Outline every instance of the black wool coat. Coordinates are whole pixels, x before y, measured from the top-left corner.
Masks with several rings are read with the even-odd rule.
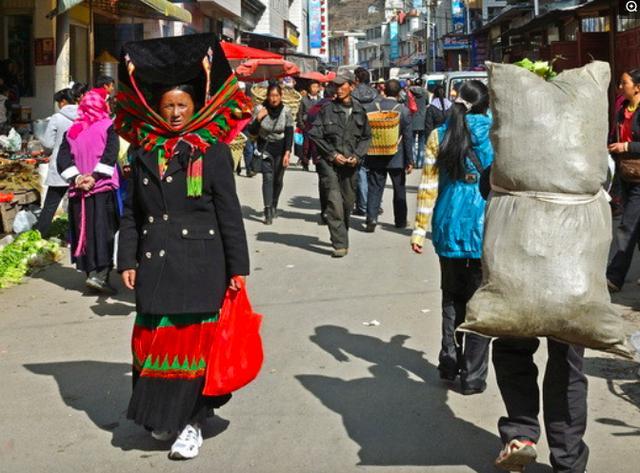
[[[176,155],[169,163],[164,176],[160,178],[156,152],[137,151],[134,156],[129,191],[121,224],[118,248],[118,270],[137,269],[136,282],[136,308],[139,313],[160,314],[210,313],[219,310],[232,275],[249,275],[249,257],[246,236],[232,170],[230,150],[227,145],[219,143],[210,147],[203,159],[203,192],[200,198],[187,198],[186,167],[187,145],[180,145]]]

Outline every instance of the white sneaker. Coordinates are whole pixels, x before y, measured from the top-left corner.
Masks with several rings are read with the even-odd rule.
[[[187,425],[179,435],[173,444],[170,451],[169,456],[170,459],[191,459],[196,457],[203,442],[202,432],[200,427],[196,425]]]
[[[151,432],[151,434],[152,438],[158,441],[165,442],[171,440],[174,436],[175,438],[175,434],[174,432],[166,431],[155,431],[155,430]]]

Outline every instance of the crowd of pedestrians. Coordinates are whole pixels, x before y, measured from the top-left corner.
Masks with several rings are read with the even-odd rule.
[[[202,426],[209,411],[229,401],[229,396],[207,396],[203,392],[207,337],[219,316],[225,290],[238,290],[249,271],[249,257],[229,148],[218,141],[221,115],[229,129],[235,117],[225,106],[243,98],[227,64],[213,77],[194,66],[192,76],[168,83],[172,62],[187,60],[178,56],[147,64],[141,58],[134,68],[121,64],[129,73],[131,95],[115,117],[112,106],[114,79],[101,77],[91,90],[78,84],[55,93],[58,111],[51,119],[42,144],[52,150],[44,208],[36,227],[45,235],[60,201],[68,193],[72,258],[78,269],[86,274],[86,286],[109,295],[116,233],[120,229],[117,266],[126,287],[136,291],[137,316],[133,333],[134,382],[128,417],[147,428],[156,440],[173,440],[169,457],[181,460],[196,457],[202,444]],[[366,232],[376,232],[387,178],[393,186],[393,218],[396,229],[405,229],[409,222],[406,181],[413,169],[421,170],[416,213],[410,244],[414,253],[422,254],[429,233],[441,266],[442,327],[438,369],[444,383],[459,383],[462,394],[472,396],[486,391],[490,352],[507,414],[497,423],[504,447],[496,459],[496,466],[517,472],[536,459],[540,435],[537,369],[532,358],[539,345],[538,339],[490,339],[455,331],[465,319],[467,303],[482,283],[482,256],[485,208],[494,153],[490,137],[492,122],[488,87],[478,80],[464,82],[451,102],[440,85],[428,91],[419,80],[409,85],[394,79],[372,85],[368,71],[340,72],[330,83],[308,82],[296,116],[284,102],[283,84],[269,84],[264,102],[255,107],[243,130],[250,138],[244,151],[247,176],[261,173],[265,224],[274,225],[297,132],[302,139],[298,145],[300,165],[307,171],[313,165],[318,175],[320,223],[327,225],[335,259],[349,255],[351,215],[365,216]],[[584,442],[587,388],[582,348],[548,340],[549,359],[543,384],[544,420],[554,473],[585,473],[589,450]],[[640,70],[623,74],[619,90],[624,98],[617,112],[608,150],[617,157],[620,172],[614,185],[625,204],[616,248],[607,273],[611,291],[621,290],[640,236],[640,170],[632,161],[640,156]],[[377,154],[370,145],[379,131],[369,118],[377,112],[395,116],[397,142],[389,154]],[[185,367],[159,366],[152,362],[170,353],[190,361]],[[140,92],[133,77],[133,70],[143,70],[140,79],[150,80],[151,99]],[[196,65],[203,59],[183,50],[179,38],[172,38],[175,56],[182,50]],[[154,47],[163,47],[165,39],[139,46],[152,56]],[[124,210],[119,207],[119,189],[128,181]],[[219,96],[218,109],[206,105]],[[128,140],[123,147],[116,131]]]

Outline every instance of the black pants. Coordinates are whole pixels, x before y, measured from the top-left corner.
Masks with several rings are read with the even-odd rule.
[[[640,184],[632,184],[622,181],[621,188],[624,207],[622,218],[616,233],[616,238],[617,250],[610,263],[607,270],[607,278],[618,287],[622,289],[631,264],[634,252],[640,237]]]
[[[283,155],[271,157],[263,160],[262,169],[263,180],[262,189],[264,207],[268,207],[277,208],[280,195],[282,191],[285,169],[283,165]]]
[[[68,186],[48,186],[46,195],[43,207],[38,220],[34,228],[40,232],[42,236],[46,238],[55,213],[57,210],[68,189]]]
[[[349,247],[348,231],[349,227],[351,212],[355,202],[356,186],[357,181],[356,168],[348,166],[335,166],[322,158],[318,163],[318,172],[320,176],[320,184],[326,197],[326,208],[325,215],[329,229],[332,244],[335,249],[343,249]]]
[[[462,389],[485,389],[488,370],[488,358],[490,339],[474,334],[455,333],[455,329],[465,320],[466,312],[466,305],[482,282],[482,271],[480,259],[454,259],[440,257],[442,300],[442,344],[439,356],[439,364],[438,369],[443,373],[452,377],[460,373]]]
[[[369,167],[368,175],[367,222],[377,222],[379,211],[383,196],[387,175],[389,175],[393,186],[394,195],[393,199],[394,217],[396,226],[404,226],[407,222],[406,176],[406,171],[403,169],[370,168]]]
[[[327,207],[327,194],[325,190],[322,185],[322,181],[320,173],[316,163],[316,170],[318,174],[318,188],[320,204],[320,210],[321,214],[324,218]]]
[[[548,339],[548,359],[543,384],[544,425],[551,453],[550,459],[555,473],[585,473],[589,451],[583,439],[586,428],[587,414],[587,380],[582,370],[584,349]],[[539,388],[537,382],[538,370],[533,360],[533,356],[540,344],[539,339],[496,339],[493,344],[493,361],[500,390],[509,416],[500,418],[499,425],[500,434],[504,444],[515,438],[527,439],[537,443],[540,437],[539,412]]]

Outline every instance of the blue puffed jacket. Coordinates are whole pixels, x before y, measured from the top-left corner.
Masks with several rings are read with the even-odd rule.
[[[467,259],[480,259],[482,255],[484,225],[485,201],[481,195],[479,189],[480,173],[467,156],[466,161],[467,173],[476,174],[477,178],[476,183],[470,183],[460,180],[454,181],[444,172],[439,172],[438,183],[438,195],[435,205],[432,222],[432,240],[437,254],[441,257]],[[492,124],[492,116],[488,114],[468,114],[466,117],[467,125],[471,133],[473,148],[484,169],[492,165],[494,153],[490,138],[490,131]],[[446,123],[438,129],[439,141],[443,140],[447,127]]]

